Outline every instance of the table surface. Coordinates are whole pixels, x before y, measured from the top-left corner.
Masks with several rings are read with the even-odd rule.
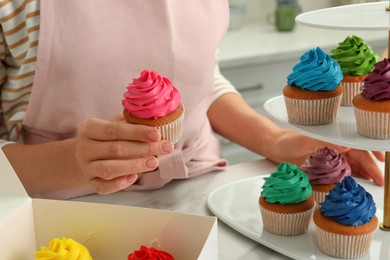
[[[160,209],[202,215],[213,215],[208,209],[206,204],[206,200],[209,193],[222,185],[227,184],[242,179],[268,174],[276,168],[275,164],[265,159],[258,160],[229,166],[226,170],[206,174],[192,179],[173,181],[161,189],[151,191],[123,192],[119,192],[107,195],[91,195],[73,199],[74,201],[78,201],[124,205]],[[240,234],[222,222],[218,220],[218,241],[219,259],[225,260],[226,259],[267,259],[271,260],[275,259],[288,259],[287,257],[276,252]],[[259,218],[261,217],[259,212]]]

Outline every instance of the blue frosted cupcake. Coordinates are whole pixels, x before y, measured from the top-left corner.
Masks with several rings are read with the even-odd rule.
[[[301,125],[320,125],[332,123],[336,120],[337,113],[341,102],[343,92],[343,88],[340,82],[344,78],[339,64],[328,55],[321,48],[317,47],[306,52],[300,57],[300,61],[293,67],[293,71],[287,76],[287,84],[283,89],[283,93],[289,122]]]
[[[326,197],[320,208],[315,211],[313,218],[316,228],[316,233],[318,245],[321,251],[331,256],[342,258],[356,258],[361,257],[367,254],[370,248],[373,234],[378,225],[378,220],[375,215],[376,211],[376,207],[372,196],[350,176],[347,176],[332,189]]]

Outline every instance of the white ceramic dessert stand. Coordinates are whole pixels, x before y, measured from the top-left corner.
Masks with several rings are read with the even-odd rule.
[[[390,3],[386,1],[387,2],[370,3],[342,6],[314,11],[302,14],[296,17],[296,22],[300,24],[312,27],[340,30],[379,30],[388,31],[389,39],[388,47],[390,44]],[[382,230],[390,231],[390,146],[388,141],[379,141],[361,137],[356,139],[347,145],[353,148],[372,150],[380,150],[385,151],[385,165],[384,170],[385,176],[384,199],[384,212],[383,221],[380,225]],[[332,135],[330,139],[324,139],[334,143],[342,143],[346,138],[339,138],[346,135]],[[342,132],[347,131],[347,135],[350,134],[350,130],[346,128],[342,128],[338,129]],[[315,138],[321,139],[325,138],[319,135]],[[303,133],[307,132],[298,126],[298,129],[302,129]],[[389,55],[390,57],[390,48],[388,48]],[[360,144],[367,143],[362,147]],[[352,113],[351,118],[355,117]]]
[[[242,234],[280,253],[295,259],[336,259],[322,253],[316,245],[315,232],[312,222],[307,233],[296,237],[286,237],[273,235],[263,229],[257,201],[263,179],[259,177],[229,184],[219,188],[208,195],[207,204],[210,210],[221,220]],[[377,140],[366,138],[357,134],[352,107],[341,107],[336,123],[320,126],[302,126],[289,123],[283,97],[279,96],[268,100],[264,106],[265,110],[279,122],[304,134],[317,139],[354,148],[375,151],[384,151],[386,155],[385,164],[385,185],[383,194],[380,188],[366,181],[358,180],[374,197],[378,208],[377,215],[381,223],[381,228],[375,231],[369,254],[361,259],[390,259],[390,234],[386,231],[390,230],[390,140]],[[385,10],[390,6],[388,2],[377,2],[336,7],[318,10],[301,14],[296,19],[297,23],[304,25],[321,29],[350,30],[377,30],[390,31],[390,11]]]

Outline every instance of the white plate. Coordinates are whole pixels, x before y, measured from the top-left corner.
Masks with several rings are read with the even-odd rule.
[[[366,31],[375,30],[379,31],[390,30],[390,12],[385,10],[389,5],[389,1],[374,3],[367,3],[341,6],[317,10],[312,11],[300,14],[296,18],[297,23],[312,27],[329,29],[346,30],[364,30]]]
[[[220,187],[210,193],[207,198],[207,204],[209,209],[222,221],[240,233],[282,254],[295,259],[319,259],[336,259],[321,252],[317,246],[314,223],[310,223],[308,232],[304,234],[296,236],[278,236],[270,233],[263,229],[263,225],[258,204],[261,187],[264,182],[262,177],[255,177],[231,183]],[[390,254],[390,233],[383,231],[378,228],[374,234],[369,254],[359,259],[365,260],[384,259],[388,259]],[[357,180],[366,190],[372,194],[377,205],[377,217],[381,222],[383,218],[382,204],[383,198],[383,189],[367,181],[361,180]]]
[[[380,140],[367,138],[357,133],[354,112],[352,107],[340,107],[337,117],[335,122],[327,125],[311,126],[296,125],[288,122],[287,112],[283,96],[278,96],[267,100],[264,104],[264,108],[267,112],[281,123],[304,134],[314,138],[336,144],[358,149],[376,151],[390,151],[390,140]]]

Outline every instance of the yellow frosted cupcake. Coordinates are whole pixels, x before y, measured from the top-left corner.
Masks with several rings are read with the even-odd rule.
[[[49,246],[41,246],[40,251],[34,253],[35,259],[38,260],[60,259],[67,260],[93,260],[87,248],[83,245],[70,238],[64,238],[60,239],[58,238],[54,238],[49,242]]]

